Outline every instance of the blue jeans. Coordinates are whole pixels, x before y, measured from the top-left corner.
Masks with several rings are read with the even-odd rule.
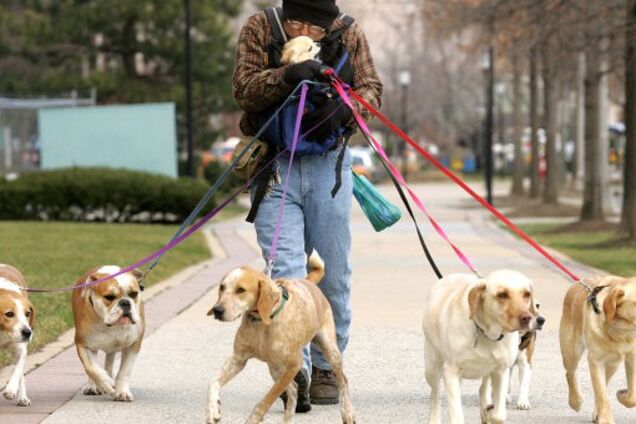
[[[271,278],[304,278],[307,273],[306,256],[314,249],[319,253],[325,264],[325,277],[318,285],[329,302],[333,312],[339,350],[343,353],[348,342],[351,319],[349,254],[351,249],[350,216],[353,185],[351,171],[351,154],[346,150],[342,168],[342,185],[334,199],[331,194],[335,181],[335,167],[340,148],[336,148],[324,154],[307,156],[295,156],[292,165],[279,241]],[[277,160],[281,181],[263,198],[254,222],[259,245],[266,261],[269,255],[275,230],[290,156],[284,155]],[[329,370],[330,366],[314,345],[303,348],[303,366],[311,375],[311,366]]]

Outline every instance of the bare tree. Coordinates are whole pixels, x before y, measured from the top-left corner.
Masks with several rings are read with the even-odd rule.
[[[530,111],[531,145],[531,156],[530,175],[531,179],[530,192],[530,198],[538,198],[541,194],[541,185],[539,169],[540,142],[539,141],[539,96],[538,73],[538,58],[537,49],[534,45],[530,50],[529,68],[530,78],[529,84],[530,96],[529,113]]]
[[[557,127],[557,113],[559,86],[559,76],[556,62],[553,57],[554,53],[554,43],[552,38],[548,37],[543,41],[542,56],[544,90],[544,125],[546,133],[546,170],[545,187],[543,193],[543,203],[552,204],[558,203],[559,193],[559,169],[557,147],[558,128]]]
[[[625,163],[624,176],[624,192],[622,222],[622,226],[627,232],[629,238],[632,242],[636,241],[636,185],[634,182],[636,178],[636,0],[626,0],[627,14],[625,60],[625,88],[626,100],[625,113],[626,135]]]
[[[525,170],[524,159],[522,149],[522,127],[521,106],[523,102],[521,86],[521,69],[518,51],[514,51],[512,58],[513,80],[513,132],[514,154],[514,161],[513,180],[511,194],[519,196],[524,195],[525,190],[523,182],[525,174]]]

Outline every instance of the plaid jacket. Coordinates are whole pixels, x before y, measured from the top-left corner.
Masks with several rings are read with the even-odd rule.
[[[272,40],[271,28],[265,13],[261,12],[250,17],[242,28],[238,42],[233,79],[233,95],[237,104],[244,112],[240,125],[242,132],[246,135],[254,135],[258,130],[255,118],[255,114],[266,110],[282,102],[290,94],[294,87],[286,83],[283,78],[284,67],[273,69],[268,67],[268,58],[267,47]],[[354,72],[353,87],[359,95],[375,107],[380,108],[383,88],[372,60],[367,40],[359,26],[354,23],[342,36],[342,40],[350,54],[350,59]],[[343,22],[337,19],[330,29],[335,30],[344,26]],[[355,103],[357,109],[365,119],[369,119],[369,113],[362,109]]]

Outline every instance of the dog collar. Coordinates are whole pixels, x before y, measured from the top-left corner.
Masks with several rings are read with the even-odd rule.
[[[599,286],[592,289],[590,294],[587,298],[587,303],[588,301],[591,305],[595,313],[598,315],[601,313],[599,305],[598,306],[597,296],[600,291],[609,286],[603,285],[605,286]]]
[[[284,307],[286,303],[289,298],[289,294],[286,288],[281,286],[282,290],[282,294],[281,301],[278,307],[274,310],[270,316],[271,319],[275,318],[282,310]],[[249,316],[250,320],[255,321],[262,321],[262,320],[257,314],[251,313]]]
[[[500,335],[497,339],[491,339],[485,332],[477,323],[473,318],[473,321],[477,330],[486,338],[491,341],[495,342],[499,342],[500,341],[504,338],[504,334],[502,332]]]

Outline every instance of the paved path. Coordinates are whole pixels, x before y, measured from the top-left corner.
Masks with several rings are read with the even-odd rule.
[[[422,423],[427,419],[429,390],[424,379],[421,325],[422,305],[434,276],[428,267],[408,218],[382,233],[376,234],[356,206],[353,213],[353,328],[345,362],[360,423]],[[46,424],[91,423],[201,423],[204,419],[206,388],[209,379],[216,374],[230,353],[236,325],[216,322],[204,316],[217,294],[209,291],[190,307],[147,337],[133,375],[132,388],[137,400],[131,404],[117,404],[105,398],[90,398],[79,394],[45,420]],[[579,375],[585,400],[582,412],[577,414],[567,408],[565,381],[558,350],[557,329],[563,295],[570,283],[541,257],[484,219],[485,215],[470,199],[449,184],[432,184],[414,187],[457,244],[463,248],[483,273],[502,267],[514,268],[528,275],[535,281],[547,324],[539,339],[531,400],[535,408],[527,412],[509,410],[509,423],[590,423],[593,407],[592,394],[586,365],[582,364]],[[224,423],[242,423],[256,402],[271,384],[265,366],[254,361],[222,391]],[[228,252],[233,261],[259,266],[252,228],[239,220],[214,227],[223,247],[233,246]],[[431,233],[427,224],[422,221],[427,239],[443,273],[465,271],[450,249]],[[467,380],[463,385],[463,395],[467,423],[479,422],[477,382]],[[338,422],[338,409],[333,407],[316,407],[310,414],[296,416],[297,423],[319,423]],[[620,423],[636,423],[636,411],[627,410],[611,398],[616,421]],[[214,267],[200,288],[211,287],[219,276],[230,268],[230,261]],[[271,410],[265,422],[282,422],[282,407],[279,402]],[[621,371],[611,385],[611,393],[626,383]],[[29,375],[29,386],[32,394],[38,391],[38,383]],[[588,273],[592,271],[573,265],[576,271]],[[79,368],[79,362],[75,361],[75,373]],[[174,290],[187,291],[191,289],[184,287]],[[391,190],[387,188],[390,197],[395,198]]]

